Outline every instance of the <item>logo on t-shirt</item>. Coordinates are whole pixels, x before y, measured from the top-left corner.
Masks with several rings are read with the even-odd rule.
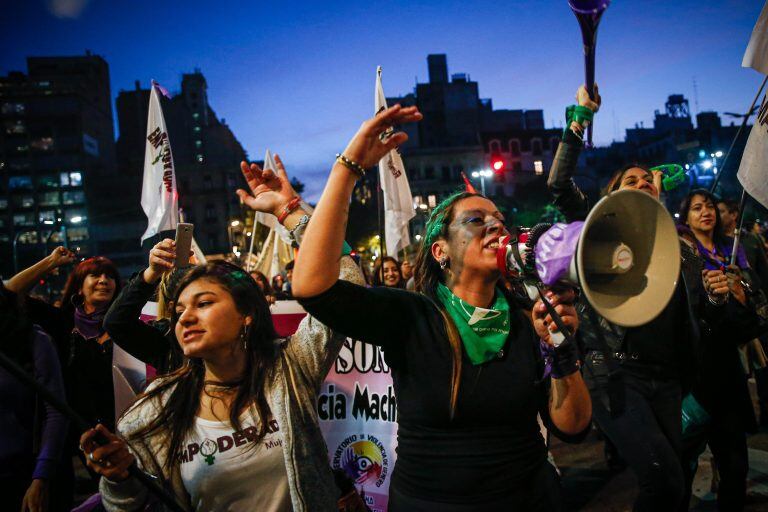
[[[370,434],[349,436],[341,442],[334,453],[333,461],[333,468],[342,469],[356,484],[361,485],[368,483],[380,487],[384,482],[388,473],[388,456],[383,444],[374,436]]]
[[[219,453],[223,453],[235,447],[240,447],[249,443],[254,443],[257,437],[258,431],[255,426],[251,426],[223,435],[215,439],[205,438],[201,443],[193,442],[183,448],[179,459],[182,464],[191,462],[198,453],[203,456],[204,460],[209,466],[214,465],[216,459],[215,454]],[[265,449],[271,449],[282,445],[282,439],[267,439],[265,438],[260,441],[264,444]],[[279,431],[279,425],[275,420],[271,420],[268,425],[267,430],[267,434],[272,434]]]

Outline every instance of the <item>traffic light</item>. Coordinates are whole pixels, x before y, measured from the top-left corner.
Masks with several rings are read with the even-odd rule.
[[[500,158],[497,157],[492,159],[491,164],[491,168],[496,172],[503,172],[505,167],[505,165],[504,161]]]

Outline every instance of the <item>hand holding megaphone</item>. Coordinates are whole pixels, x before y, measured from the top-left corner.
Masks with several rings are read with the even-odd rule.
[[[576,310],[573,304],[576,298],[576,294],[573,288],[565,288],[558,290],[547,290],[544,295],[559,316],[563,323],[571,332],[575,332],[579,323]],[[539,300],[535,304],[532,311],[532,315],[534,328],[538,336],[547,344],[553,346],[559,346],[564,339],[564,335],[561,331],[554,318],[543,301]]]
[[[542,285],[550,286],[561,284],[579,287],[595,311],[611,323],[626,327],[634,327],[650,322],[666,307],[676,287],[680,269],[680,245],[675,225],[666,209],[653,197],[643,192],[631,190],[622,190],[603,198],[592,210],[585,221],[567,224],[539,225],[502,239],[497,257],[499,268],[505,275],[522,280],[531,298],[536,298]]]

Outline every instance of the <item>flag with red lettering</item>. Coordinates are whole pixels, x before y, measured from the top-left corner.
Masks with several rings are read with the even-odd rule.
[[[386,250],[389,255],[396,256],[399,250],[407,247],[411,244],[408,228],[409,222],[415,215],[412,195],[402,159],[397,149],[391,149],[379,162],[379,175],[384,201]],[[377,67],[377,72],[375,90],[375,114],[387,108],[387,104],[381,81],[381,67]]]
[[[148,219],[148,226],[141,238],[141,242],[157,234],[161,231],[175,229],[179,221],[178,200],[173,160],[170,142],[160,102],[159,94],[169,95],[158,83],[152,81],[150,96],[148,120],[147,125],[143,182],[141,200],[141,206]]]

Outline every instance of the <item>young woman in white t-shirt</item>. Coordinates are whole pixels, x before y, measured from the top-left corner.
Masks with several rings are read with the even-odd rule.
[[[125,511],[142,510],[152,500],[145,488],[127,474],[127,469],[135,460],[141,470],[159,477],[184,505],[193,510],[323,511],[336,509],[340,495],[327,461],[327,451],[319,426],[315,407],[316,393],[346,338],[307,316],[288,340],[276,337],[268,304],[258,284],[245,271],[229,263],[218,262],[192,268],[181,281],[172,297],[174,334],[187,361],[183,367],[153,382],[118,422],[119,437],[100,426],[96,427],[111,443],[97,448],[93,440],[95,430],[87,431],[80,439],[90,467],[104,476],[99,487],[106,509]],[[286,200],[293,192],[280,162],[278,175],[257,171],[258,179],[254,179],[253,167],[243,169],[254,196],[243,197],[245,203],[259,211],[275,211],[287,227],[296,226],[291,233],[297,239],[307,220],[300,208],[286,217]],[[340,278],[362,283],[360,272],[352,259],[344,256]]]

